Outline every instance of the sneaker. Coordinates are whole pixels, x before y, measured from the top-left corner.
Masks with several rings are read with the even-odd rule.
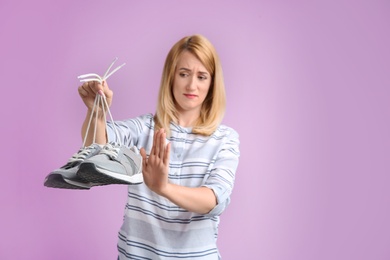
[[[102,149],[99,154],[86,160],[81,164],[77,173],[77,176],[87,181],[94,183],[101,183],[102,185],[111,184],[139,184],[143,182],[142,167],[142,158],[137,148],[136,147],[128,148],[122,145],[119,145],[115,143],[107,143]]]
[[[46,177],[44,182],[44,186],[53,188],[74,189],[89,189],[93,186],[101,185],[100,184],[92,183],[82,179],[76,175],[80,165],[84,160],[96,155],[102,150],[101,146],[97,144],[93,144],[89,146],[82,148],[75,154],[69,159],[68,163],[52,172]]]

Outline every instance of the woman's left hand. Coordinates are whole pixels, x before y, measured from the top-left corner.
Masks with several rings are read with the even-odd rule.
[[[166,144],[165,145],[166,135],[164,128],[159,130],[154,133],[153,145],[148,159],[144,148],[141,148],[140,152],[143,158],[143,162],[142,162],[144,182],[148,187],[150,189],[160,195],[163,195],[169,184],[168,181],[169,164],[170,152],[170,143]]]

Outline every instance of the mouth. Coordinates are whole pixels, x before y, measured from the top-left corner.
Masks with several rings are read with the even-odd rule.
[[[184,96],[186,96],[188,98],[192,99],[197,97],[197,95],[193,94],[184,94]]]

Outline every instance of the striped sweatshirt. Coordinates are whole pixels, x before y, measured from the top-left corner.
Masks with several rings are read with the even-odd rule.
[[[171,135],[168,139],[171,144],[169,171],[169,182],[188,187],[196,187],[205,186],[213,190],[217,199],[217,205],[207,214],[203,215],[191,212],[177,206],[165,198],[149,190],[145,184],[135,185],[129,185],[127,202],[125,207],[124,220],[119,232],[118,247],[119,259],[195,259],[210,260],[221,259],[217,247],[218,226],[220,215],[229,204],[239,157],[239,142],[238,135],[232,128],[222,125],[210,136],[205,136],[192,133],[192,129],[170,123]],[[112,122],[108,122],[107,129],[108,141],[120,142],[129,147],[145,148],[147,154],[149,154],[153,144],[154,122],[152,114],[147,114],[136,118],[114,122],[117,131],[116,135]]]

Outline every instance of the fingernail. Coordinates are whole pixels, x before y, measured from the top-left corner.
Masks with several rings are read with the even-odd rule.
[[[100,95],[104,97],[104,94],[102,90],[100,89],[98,92]]]

